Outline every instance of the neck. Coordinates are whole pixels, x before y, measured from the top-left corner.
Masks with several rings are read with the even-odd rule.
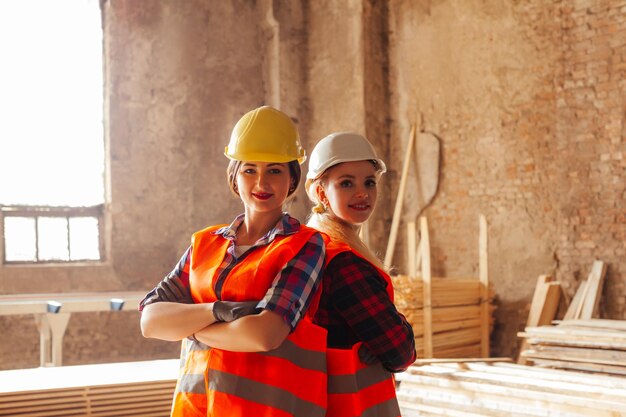
[[[282,208],[269,212],[258,212],[250,210],[246,207],[244,221],[237,231],[236,243],[240,245],[251,245],[253,244],[275,226],[282,216]]]

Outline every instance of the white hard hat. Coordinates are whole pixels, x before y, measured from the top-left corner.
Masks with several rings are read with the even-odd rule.
[[[320,176],[329,168],[340,163],[368,160],[376,161],[381,173],[386,172],[386,166],[382,159],[378,158],[374,149],[367,139],[360,134],[348,132],[336,132],[325,137],[319,141],[311,153],[309,158],[308,171],[306,178],[310,180],[316,179]]]

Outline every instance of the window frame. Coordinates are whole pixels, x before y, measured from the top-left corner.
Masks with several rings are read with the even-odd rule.
[[[105,229],[104,225],[105,213],[105,204],[98,204],[98,205],[83,207],[61,206],[40,206],[18,205],[0,205],[0,228],[2,252],[2,265],[7,266],[12,265],[29,266],[50,264],[59,265],[96,264],[102,263],[106,261],[105,240]],[[92,217],[97,219],[98,223],[98,235],[99,259],[55,260],[39,259],[38,245],[39,237],[39,231],[37,227],[35,229],[35,247],[37,259],[29,261],[19,260],[6,260],[6,237],[4,231],[5,217],[19,217],[34,218],[36,225],[38,217],[61,217],[67,219],[67,233],[68,251],[70,251],[70,218],[83,217]],[[72,253],[68,252],[70,259]]]

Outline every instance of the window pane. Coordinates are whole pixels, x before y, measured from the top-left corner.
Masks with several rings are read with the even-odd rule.
[[[98,220],[93,217],[75,217],[70,219],[70,252],[71,260],[100,260],[99,241],[99,237]]]
[[[69,258],[67,219],[63,217],[38,217],[38,239],[39,260],[52,260],[67,261]]]
[[[35,218],[13,217],[5,217],[4,222],[5,246],[5,256],[7,261],[36,261],[36,241]]]
[[[0,50],[3,54],[0,69],[0,168],[0,204],[10,205],[90,206],[104,203],[104,174],[102,31],[101,14],[98,0],[0,0]]]

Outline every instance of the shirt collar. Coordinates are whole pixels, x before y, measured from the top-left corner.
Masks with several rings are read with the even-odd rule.
[[[290,235],[299,231],[300,227],[300,222],[296,219],[290,216],[287,212],[283,212],[281,217],[273,228],[268,231],[259,241],[264,243],[268,243],[274,240],[277,235]],[[213,232],[213,234],[218,235],[230,240],[234,240],[236,237],[236,233],[238,229],[244,221],[245,217],[244,212],[236,217],[230,225],[220,228]]]

